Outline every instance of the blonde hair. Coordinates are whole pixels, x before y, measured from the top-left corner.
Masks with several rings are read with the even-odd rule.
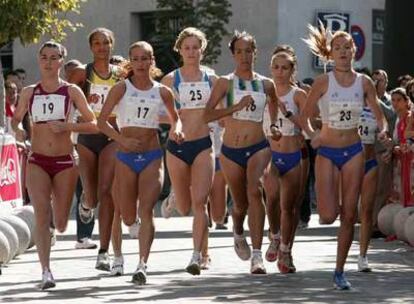
[[[195,37],[200,43],[200,47],[202,52],[204,52],[206,48],[208,43],[205,34],[200,30],[194,27],[187,27],[180,32],[176,40],[174,47],[174,51],[179,52],[180,49],[184,40],[189,37]]]
[[[333,34],[328,28],[327,30],[321,21],[319,22],[319,27],[315,27],[309,24],[308,23],[309,35],[308,39],[302,39],[308,46],[313,54],[320,58],[325,64],[332,60],[332,43],[336,38],[343,37],[352,43],[352,47],[355,52],[356,48],[352,37],[349,33],[342,31],[337,31]]]
[[[160,77],[163,75],[162,71],[158,68],[156,67],[154,53],[152,46],[147,42],[145,41],[138,41],[130,45],[128,53],[130,57],[131,51],[136,48],[140,48],[146,51],[150,56],[153,61],[153,62],[150,69],[150,77],[153,79]],[[124,71],[125,77],[127,78],[133,75],[132,67],[129,59],[125,63],[121,64],[121,67]]]

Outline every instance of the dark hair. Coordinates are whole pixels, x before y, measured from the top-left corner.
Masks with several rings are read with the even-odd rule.
[[[309,77],[308,78],[304,78],[302,81],[303,84],[304,82],[304,84],[312,86],[312,85],[314,81],[314,79]]]
[[[406,91],[407,90],[402,87],[398,87],[394,89],[390,92],[390,95],[398,94],[398,95],[402,96],[404,100],[410,101],[410,99]]]
[[[22,68],[18,68],[14,70],[16,73],[22,73],[26,74],[26,71]]]
[[[234,54],[235,43],[239,40],[244,38],[251,41],[252,46],[255,53],[257,49],[256,42],[254,36],[246,32],[247,31],[240,32],[237,30],[235,30],[233,35],[228,45],[229,48],[232,54]]]
[[[112,45],[116,44],[115,43],[114,33],[110,30],[106,28],[102,27],[98,27],[100,28],[96,28],[89,33],[88,37],[89,45],[91,45],[95,34],[100,33],[106,35],[109,39]]]
[[[123,57],[124,56],[118,55],[114,55],[110,58],[109,62],[110,64],[117,65],[121,64],[126,61],[128,60]]]
[[[67,50],[66,49],[63,45],[52,40],[51,40],[42,44],[39,50],[39,55],[43,49],[47,47],[48,48],[53,48],[57,49],[61,58],[65,58],[67,54]]]
[[[18,77],[19,76],[17,72],[12,70],[13,71],[9,71],[5,74],[5,78],[6,80],[8,76],[14,76]]]
[[[398,83],[400,86],[402,82],[404,81],[408,81],[414,78],[411,75],[407,74],[404,75],[402,75],[397,78]]]

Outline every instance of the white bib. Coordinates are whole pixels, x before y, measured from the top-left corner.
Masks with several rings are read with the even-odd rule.
[[[182,109],[195,109],[204,108],[209,99],[211,90],[209,82],[203,81],[205,82],[181,82],[178,87],[179,95],[179,101]]]
[[[59,120],[63,120],[66,118],[65,111],[65,100],[66,96],[62,95],[52,94],[47,95],[35,95],[33,99],[32,110],[32,116],[33,122],[48,121]]]
[[[254,102],[247,107],[239,111],[233,113],[232,118],[240,120],[247,120],[257,122],[262,122],[263,118],[264,109],[266,104],[266,95],[263,93],[252,91],[234,90],[234,104],[239,103],[242,98],[247,95],[251,95],[254,101]]]
[[[133,127],[154,128],[158,128],[159,122],[159,110],[160,100],[153,98],[144,97],[126,96],[125,113],[125,119],[122,127]]]
[[[362,110],[362,104],[359,102],[349,102],[341,100],[331,100],[329,104],[329,127],[336,129],[352,129],[357,128],[359,120],[360,115]]]
[[[94,103],[90,104],[91,107],[94,113],[100,113],[102,109],[103,105],[106,100],[106,99],[111,87],[107,85],[99,84],[91,84],[90,89],[90,95],[96,94],[99,95],[99,99],[97,103]]]
[[[363,111],[363,112],[360,118],[358,128],[358,132],[361,138],[361,142],[364,144],[374,144],[375,142],[376,137],[377,123],[375,118],[371,112],[369,112]]]

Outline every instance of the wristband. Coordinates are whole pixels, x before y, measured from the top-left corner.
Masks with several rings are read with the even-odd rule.
[[[269,126],[270,130],[272,127],[276,127],[274,128],[279,129],[279,127],[274,123],[270,124],[270,128]]]

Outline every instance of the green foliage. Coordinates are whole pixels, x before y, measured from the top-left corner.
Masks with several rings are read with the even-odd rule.
[[[165,41],[169,41],[172,47],[178,33],[180,31],[186,27],[191,26],[196,27],[203,31],[206,35],[208,40],[208,45],[204,57],[203,62],[207,64],[217,63],[217,59],[221,52],[220,48],[222,37],[226,35],[230,34],[225,27],[229,20],[232,14],[230,10],[232,4],[227,0],[173,0],[157,0],[157,8],[164,10],[164,14],[159,14],[156,30],[158,35]]]
[[[79,13],[80,3],[86,0],[0,0],[0,46],[4,45],[18,37],[23,44],[34,43],[38,42],[39,38],[47,33],[56,40],[62,40],[66,35],[64,31],[66,29],[74,30],[81,25],[73,23],[66,18],[66,15],[71,12]]]

